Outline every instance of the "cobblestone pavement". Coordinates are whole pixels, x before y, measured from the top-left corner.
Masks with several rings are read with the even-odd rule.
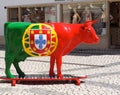
[[[69,74],[79,76],[84,75],[88,75],[88,78],[85,79],[84,82],[77,86],[74,84],[37,84],[39,85],[34,84],[30,85],[31,84],[17,84],[16,86],[12,87],[10,83],[0,81],[0,95],[120,95],[120,52],[119,50],[97,51],[99,50],[94,51],[88,50],[80,50],[73,52],[69,55],[63,57],[63,61],[62,72],[64,74]],[[34,57],[30,58],[27,58],[27,60],[23,62],[20,62],[20,66],[24,72],[28,75],[33,74],[37,75],[40,74],[48,74],[49,66],[49,57]],[[0,50],[0,76],[5,76],[4,72],[5,68],[4,55],[4,50]],[[12,67],[11,70],[13,74],[17,74],[15,70],[12,65]]]

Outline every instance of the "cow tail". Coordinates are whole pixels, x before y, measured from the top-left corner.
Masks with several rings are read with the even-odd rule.
[[[8,38],[7,40],[8,32],[8,25],[12,22],[6,22],[4,25],[4,34],[5,46],[5,51],[6,49],[7,46],[6,46],[8,43]]]
[[[4,36],[6,36],[7,29],[8,25],[12,22],[6,22],[4,25]]]

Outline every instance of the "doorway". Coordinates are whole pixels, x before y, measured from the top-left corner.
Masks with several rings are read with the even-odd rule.
[[[110,39],[111,39],[110,43],[110,47],[113,48],[119,48],[120,50],[120,2],[111,2],[110,5]]]

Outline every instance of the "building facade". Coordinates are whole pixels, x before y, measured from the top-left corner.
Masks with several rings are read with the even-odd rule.
[[[95,29],[97,34],[100,38],[100,42],[98,44],[92,45],[81,44],[78,48],[91,49],[101,49],[116,48],[120,48],[120,28],[119,30],[120,24],[120,0],[34,0],[34,2],[31,0],[7,0],[2,0],[0,4],[0,11],[1,13],[0,18],[1,16],[0,23],[1,23],[0,30],[0,44],[4,44],[4,23],[8,21],[13,22],[32,22],[36,23],[49,22],[55,22],[74,23],[83,23],[86,21],[91,20],[98,19],[98,23],[93,26]]]

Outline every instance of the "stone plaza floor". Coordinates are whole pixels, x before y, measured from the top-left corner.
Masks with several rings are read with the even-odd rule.
[[[70,83],[62,84],[16,84],[16,86],[11,86],[11,84],[7,82],[2,82],[0,79],[0,95],[120,95],[120,50],[76,50],[71,53],[70,54],[63,57],[62,73],[65,74],[79,76],[86,75],[89,77],[85,79],[84,78],[83,83],[82,83],[78,86],[74,84],[68,84]],[[30,57],[32,58],[27,58],[24,62],[20,62],[20,66],[22,70],[27,74],[25,75],[31,75],[48,74],[49,68],[49,57]],[[4,59],[5,55],[5,51],[1,49],[0,52],[0,76],[5,76],[5,72],[4,74],[5,68],[5,63]],[[11,71],[14,75],[18,75],[17,74],[13,66],[12,65]]]

